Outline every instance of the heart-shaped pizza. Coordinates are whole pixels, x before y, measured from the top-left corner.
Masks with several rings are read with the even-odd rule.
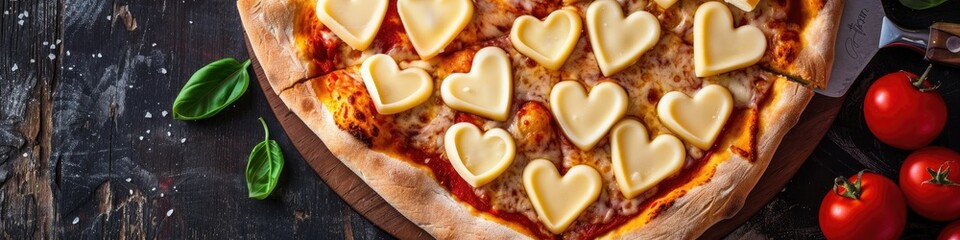
[[[328,149],[403,215],[437,238],[503,238],[574,239],[617,237],[636,239],[687,239],[699,237],[708,227],[735,214],[766,168],[784,135],[797,121],[816,88],[826,87],[843,0],[632,0],[238,0],[238,6],[248,39],[275,93],[322,140]]]

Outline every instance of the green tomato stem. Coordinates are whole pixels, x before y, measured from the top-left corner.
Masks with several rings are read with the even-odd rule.
[[[857,179],[853,182],[848,181],[847,178],[841,176],[836,178],[833,187],[833,191],[840,196],[852,199],[859,200],[862,193],[862,175],[864,171],[860,171],[858,174]],[[845,190],[842,194],[840,191],[841,187]]]
[[[951,162],[944,162],[936,171],[931,168],[927,168],[928,173],[931,175],[931,179],[923,182],[923,184],[932,184],[950,186],[960,186],[960,184],[954,182],[949,179],[950,168],[949,163]]]
[[[911,84],[921,92],[926,92],[933,91],[938,89],[942,83],[938,81],[936,85],[928,87],[924,84],[927,80],[930,72],[932,68],[932,64],[930,64],[919,78],[913,78],[907,75],[907,77]]]

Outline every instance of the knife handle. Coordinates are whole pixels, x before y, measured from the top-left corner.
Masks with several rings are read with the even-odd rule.
[[[960,24],[954,23],[937,22],[930,26],[930,41],[925,54],[925,58],[929,61],[943,64],[958,68],[960,68]]]

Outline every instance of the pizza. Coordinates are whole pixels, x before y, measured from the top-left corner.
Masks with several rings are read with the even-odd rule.
[[[832,62],[834,40],[843,4],[840,0],[730,0],[726,2],[695,0],[563,0],[238,0],[239,12],[250,44],[276,94],[323,141],[324,145],[393,207],[436,238],[697,238],[717,221],[734,216],[766,168],[784,135],[797,121],[816,88],[826,86]]]

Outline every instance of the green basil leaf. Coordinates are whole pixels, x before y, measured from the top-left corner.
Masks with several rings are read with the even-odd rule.
[[[180,120],[193,120],[209,118],[218,113],[243,95],[249,84],[249,76],[247,69],[250,64],[250,60],[241,63],[232,58],[225,58],[209,64],[195,72],[181,90],[173,104],[173,118]]]
[[[922,10],[938,6],[946,2],[948,0],[900,0],[901,3],[905,6],[912,9],[918,10]]]
[[[284,164],[284,159],[280,148],[277,142],[269,139],[269,132],[263,118],[258,118],[263,126],[265,134],[265,139],[254,147],[248,159],[245,174],[250,198],[261,200],[269,196],[276,186],[279,176]]]

